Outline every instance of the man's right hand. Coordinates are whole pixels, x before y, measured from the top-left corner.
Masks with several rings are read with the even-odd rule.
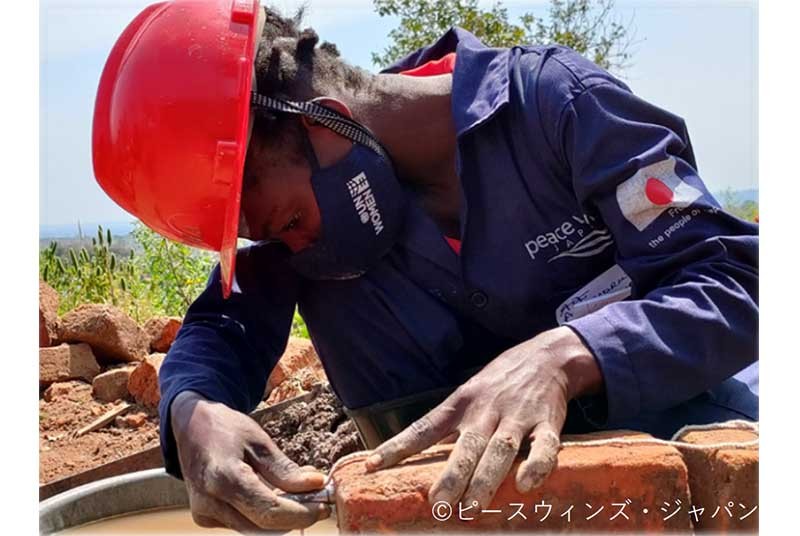
[[[266,530],[288,530],[305,528],[330,515],[330,508],[323,504],[301,504],[278,496],[277,490],[299,493],[322,489],[326,475],[309,466],[301,467],[286,457],[263,429],[252,419],[219,403],[211,402],[193,391],[183,391],[171,403],[171,422],[178,449],[180,464],[188,492],[193,519],[201,527],[226,527],[242,532],[256,532]]]

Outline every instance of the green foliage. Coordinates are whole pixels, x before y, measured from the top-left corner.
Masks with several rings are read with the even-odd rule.
[[[372,53],[372,63],[384,67],[412,52],[433,42],[452,26],[457,25],[473,33],[487,45],[497,47],[509,47],[514,45],[559,43],[570,47],[606,69],[622,71],[630,57],[629,49],[632,43],[630,25],[624,25],[612,17],[614,0],[551,0],[547,19],[538,18],[530,13],[524,13],[516,24],[509,21],[508,10],[498,1],[488,10],[481,9],[477,0],[372,0],[376,11],[381,16],[395,16],[400,18],[400,24],[388,34],[392,44],[380,54]]]
[[[138,276],[132,263],[120,261],[110,249],[112,242],[110,233],[104,233],[102,228],[98,228],[97,236],[92,239],[92,245],[90,249],[83,247],[77,251],[71,247],[65,256],[57,256],[58,243],[53,242],[40,253],[40,277],[60,293],[60,305],[61,313],[83,303],[108,303],[128,309],[130,298],[125,289],[133,285],[133,280]]]
[[[146,289],[145,294],[151,306],[167,315],[183,316],[191,303],[204,289],[211,270],[216,262],[215,255],[209,252],[195,249],[163,238],[142,224],[137,222],[132,234],[143,251],[139,257],[133,257],[133,261],[137,266],[141,275],[141,281]]]
[[[58,292],[60,297],[59,314],[64,313],[83,303],[99,303],[117,305],[140,323],[155,315],[184,316],[189,305],[203,290],[217,258],[213,253],[194,249],[165,239],[139,222],[132,233],[137,246],[124,256],[112,251],[114,239],[109,231],[99,227],[90,247],[70,248],[60,253],[57,241],[40,251],[39,264],[40,277]],[[292,327],[292,336],[310,338],[303,318],[295,311]]]
[[[64,255],[58,256],[58,244],[54,242],[40,252],[39,266],[42,279],[59,292],[61,314],[83,303],[103,303],[118,306],[141,323],[152,315],[168,315],[183,316],[188,306],[204,287],[214,259],[212,254],[195,250],[166,240],[141,224],[137,224],[133,234],[142,252],[138,256],[132,249],[127,257],[120,257],[111,251],[113,240],[110,231],[99,227],[90,248],[83,247],[79,250],[70,247]]]
[[[291,336],[309,339],[310,337],[307,327],[303,318],[302,318],[297,310],[295,310],[292,324],[291,329]]]
[[[737,200],[735,193],[729,187],[719,195],[719,201],[725,211],[741,219],[752,222],[756,222],[759,214],[759,206],[757,202],[752,200]]]

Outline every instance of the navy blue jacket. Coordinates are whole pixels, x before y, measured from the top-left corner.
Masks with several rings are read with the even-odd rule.
[[[684,120],[635,96],[625,84],[568,48],[557,46],[487,48],[468,32],[455,28],[434,44],[403,59],[386,72],[401,72],[456,51],[457,59],[453,74],[452,107],[458,140],[457,169],[462,185],[462,254],[455,256],[433,226],[413,225],[395,252],[397,265],[413,267],[414,277],[428,281],[445,304],[493,333],[510,341],[522,341],[561,324],[573,328],[595,355],[603,375],[606,393],[586,403],[600,424],[618,422],[646,411],[670,407],[710,388],[757,360],[758,227],[723,212],[700,178]],[[243,412],[253,409],[261,399],[267,377],[285,346],[295,305],[302,300],[303,283],[282,261],[283,250],[260,246],[239,253],[236,294],[223,301],[216,269],[206,290],[191,307],[161,370],[162,447],[169,472],[180,474],[168,417],[169,402],[182,390],[192,389]],[[369,403],[356,381],[336,389],[349,408]]]

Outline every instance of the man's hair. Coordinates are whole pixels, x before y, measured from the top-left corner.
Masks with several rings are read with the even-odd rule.
[[[333,43],[325,42],[318,46],[319,37],[313,28],[298,29],[306,10],[300,7],[294,17],[285,18],[274,9],[265,7],[266,18],[255,60],[257,92],[267,96],[297,101],[307,101],[323,94],[328,88],[339,88],[356,93],[369,90],[373,76],[361,69],[349,65],[341,59],[337,48]],[[302,161],[303,157],[300,119],[296,115],[276,113],[258,113],[254,121],[253,138],[270,148],[275,157],[292,161]],[[245,187],[255,179],[245,174]]]

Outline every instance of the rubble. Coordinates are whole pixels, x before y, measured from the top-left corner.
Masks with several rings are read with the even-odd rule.
[[[149,339],[143,329],[132,319],[119,309],[113,306],[97,304],[85,304],[79,306],[66,314],[60,319],[58,335],[60,341],[69,342],[82,342],[90,345],[99,359],[106,362],[120,361],[127,362],[140,361],[147,355]]]
[[[144,359],[132,372],[129,378],[127,386],[128,391],[138,403],[148,407],[157,407],[160,400],[160,393],[158,379],[158,373],[165,357],[164,353],[155,353]]]
[[[311,342],[303,338],[290,337],[285,351],[269,376],[266,387],[264,397],[271,405],[310,392],[314,385],[328,382],[327,378],[321,363]]]
[[[115,425],[119,428],[141,428],[147,421],[147,415],[141,411],[136,413],[123,415],[115,417]]]
[[[58,317],[57,313],[59,304],[59,296],[57,292],[46,283],[40,279],[39,282],[39,347],[50,347],[56,342],[58,330]]]
[[[46,386],[52,383],[75,379],[82,379],[89,382],[100,372],[100,367],[97,362],[90,346],[84,343],[74,344],[63,343],[58,346],[39,349],[39,379],[40,387]]]
[[[129,397],[128,382],[134,367],[126,366],[111,369],[96,376],[92,382],[93,395],[95,399],[104,402],[112,402]]]
[[[75,383],[67,381],[68,382],[56,382],[47,387],[43,394],[44,401],[51,402],[59,398],[64,397],[72,393]]]
[[[149,340],[149,348],[151,352],[166,353],[172,344],[182,324],[182,319],[177,317],[166,317],[162,316],[150,318],[145,324],[143,328],[147,335]]]

